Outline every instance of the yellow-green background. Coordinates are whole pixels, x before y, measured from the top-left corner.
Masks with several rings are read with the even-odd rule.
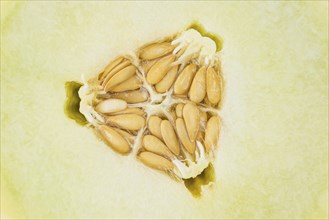
[[[59,218],[177,218],[181,219],[198,218],[328,218],[328,1],[236,2],[95,2],[41,2],[7,2],[1,1],[1,215],[5,217],[18,217],[34,219]],[[128,52],[145,42],[182,30],[193,21],[198,21],[209,31],[219,34],[224,40],[222,55],[223,71],[227,86],[224,106],[222,110],[223,124],[220,149],[215,165],[218,180],[212,190],[208,190],[201,199],[194,199],[184,187],[165,176],[143,166],[132,157],[122,157],[117,155],[96,138],[89,128],[80,127],[63,114],[63,105],[65,98],[64,81],[79,80],[82,74],[87,75],[97,73],[116,55]]]

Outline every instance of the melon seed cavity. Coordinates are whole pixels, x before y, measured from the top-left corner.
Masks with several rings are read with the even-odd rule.
[[[222,76],[219,52],[222,46],[222,42],[196,24],[194,24],[189,28],[182,32],[151,42],[147,42],[129,55],[119,54],[106,65],[101,73],[96,74],[81,84],[72,82],[66,84],[68,98],[65,109],[66,114],[80,124],[87,124],[98,133],[104,143],[108,145],[112,150],[120,155],[134,157],[148,167],[164,173],[184,184],[195,197],[201,196],[204,185],[209,185],[216,180],[212,163],[215,159],[219,144],[221,123],[220,112],[223,96],[224,81]]]

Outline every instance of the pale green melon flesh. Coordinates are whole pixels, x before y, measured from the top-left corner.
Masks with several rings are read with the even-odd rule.
[[[1,2],[1,216],[36,219],[55,218],[143,218],[184,218],[326,218],[328,214],[328,13],[328,2],[188,2],[84,2],[23,2],[15,3]],[[185,188],[164,175],[144,166],[132,157],[123,158],[112,151],[87,128],[79,126],[66,117],[63,110],[66,95],[63,87],[65,82],[71,80],[80,81],[81,74],[89,76],[99,72],[118,54],[124,54],[143,44],[186,28],[194,21],[200,22],[208,31],[219,34],[223,38],[222,61],[223,73],[226,80],[226,91],[222,112],[223,124],[220,147],[214,167],[217,181],[200,199],[194,199]]]

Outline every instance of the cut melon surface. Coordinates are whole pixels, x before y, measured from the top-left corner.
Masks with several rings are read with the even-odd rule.
[[[288,218],[310,219],[328,218],[328,2],[155,2],[1,2],[1,217],[11,219],[107,219],[116,218],[153,219]],[[131,49],[186,28],[193,22],[200,22],[208,32],[220,34],[224,42],[221,53],[222,69],[226,84],[223,106],[221,110],[222,126],[218,156],[212,167],[216,172],[216,181],[197,200],[184,187],[156,170],[148,169],[131,157],[122,157],[112,151],[88,129],[75,123],[65,115],[63,107],[66,99],[65,82],[73,80],[80,81],[81,74],[87,78],[103,70],[108,63],[118,55],[129,53]]]

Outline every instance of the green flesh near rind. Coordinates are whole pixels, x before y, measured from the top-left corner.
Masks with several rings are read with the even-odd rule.
[[[194,22],[186,29],[194,29],[199,32],[202,36],[207,37],[214,41],[216,45],[216,50],[217,52],[222,50],[223,44],[223,39],[219,36],[210,32],[206,31],[204,27],[198,22]]]
[[[70,81],[65,83],[66,97],[67,97],[64,108],[64,111],[67,116],[68,117],[72,119],[77,123],[82,126],[87,124],[87,121],[83,114],[80,113],[79,109],[81,100],[78,93],[79,90],[82,85],[81,83],[74,81]]]
[[[210,183],[215,181],[215,170],[212,164],[208,164],[210,165],[205,169],[203,171],[201,174],[194,178],[185,179],[184,182],[186,188],[191,192],[194,197],[199,197],[201,196],[202,188],[200,187],[208,185]]]

